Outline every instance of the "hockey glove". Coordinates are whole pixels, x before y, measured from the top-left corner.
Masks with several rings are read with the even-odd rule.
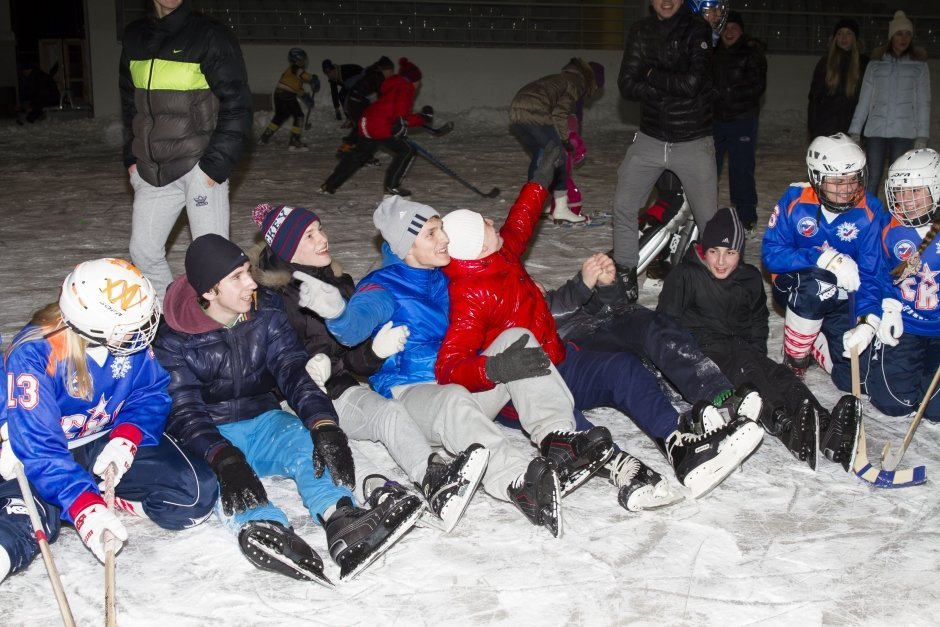
[[[404,118],[399,117],[395,122],[392,128],[392,137],[402,139],[406,137],[408,128]]]
[[[873,314],[869,314],[854,328],[848,331],[843,334],[843,343],[844,347],[843,356],[847,358],[850,357],[852,348],[856,348],[860,356],[868,347],[873,339],[880,324],[880,319]]]
[[[432,125],[434,118],[434,111],[433,107],[429,105],[426,105],[421,108],[420,114],[424,120],[426,125]]]
[[[847,255],[832,249],[826,249],[820,256],[817,261],[817,266],[822,269],[832,272],[836,277],[838,287],[840,287],[848,291],[857,291],[860,286],[860,281],[857,264],[854,259]]]
[[[211,460],[210,465],[217,477],[220,488],[220,498],[224,514],[230,516],[237,512],[242,512],[268,502],[266,492],[255,472],[247,462],[242,452],[235,446],[229,445],[222,448]]]
[[[565,152],[561,144],[557,143],[552,143],[543,150],[537,166],[532,176],[531,181],[548,190],[554,180],[556,170],[564,164],[565,158]]]
[[[550,371],[550,360],[541,347],[525,347],[530,336],[525,334],[514,342],[501,353],[489,357],[485,360],[484,367],[487,378],[494,383],[504,383],[529,378],[548,375]]]
[[[404,325],[393,327],[393,323],[390,319],[378,332],[372,341],[372,349],[376,356],[384,359],[389,357],[402,351],[410,334],[408,327]]]
[[[128,538],[128,534],[124,526],[112,511],[108,509],[101,497],[96,495],[94,501],[89,505],[83,508],[75,517],[74,526],[82,541],[92,552],[99,561],[105,563],[104,531],[108,531],[113,535],[115,542],[115,553],[119,552],[124,543]]]
[[[345,301],[337,288],[300,271],[294,271],[292,276],[301,283],[299,291],[299,307],[308,309],[325,319],[337,318],[344,310],[346,305]]]
[[[319,478],[323,476],[324,468],[328,469],[334,483],[353,490],[355,485],[355,471],[353,459],[346,435],[334,421],[321,421],[311,432],[314,448],[313,457],[315,477]]]
[[[8,425],[5,421],[0,429],[0,474],[5,482],[16,478],[15,470],[20,461],[15,454],[10,443],[8,433]]]
[[[877,337],[882,343],[891,346],[896,346],[904,331],[904,326],[901,314],[902,308],[902,304],[896,300],[891,298],[887,298],[882,300],[882,316],[880,324],[877,331]]]
[[[130,468],[134,460],[137,450],[137,445],[127,438],[118,436],[111,439],[98,455],[92,470],[95,475],[103,478],[109,465],[113,463],[116,469],[114,476],[114,486],[118,485],[122,477]]]
[[[329,379],[331,375],[331,363],[330,359],[326,354],[318,353],[309,359],[305,366],[306,371],[317,386],[326,394],[326,383]]]

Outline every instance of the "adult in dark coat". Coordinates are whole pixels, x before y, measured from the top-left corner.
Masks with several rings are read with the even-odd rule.
[[[807,124],[810,141],[819,136],[830,136],[840,132],[847,133],[857,104],[863,77],[870,57],[860,52],[858,23],[852,18],[843,18],[836,23],[825,55],[816,63],[808,96]]]

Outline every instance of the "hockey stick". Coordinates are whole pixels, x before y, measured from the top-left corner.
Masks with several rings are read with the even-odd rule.
[[[26,506],[36,539],[40,549],[53,589],[60,611],[63,623],[67,627],[75,627],[75,622],[56,567],[54,562],[46,535],[41,522],[31,489],[25,475],[24,469],[21,463],[16,463],[14,470]]]
[[[453,130],[454,126],[454,122],[449,121],[439,127],[435,128],[430,124],[425,124],[422,128],[428,132],[435,136],[441,136],[445,135],[449,133]]]
[[[419,154],[446,174],[474,192],[486,198],[494,198],[500,194],[500,190],[497,186],[486,192],[481,190],[463,178],[440,161],[424,148],[412,140],[406,138],[405,141],[415,149]]]
[[[877,468],[870,463],[867,456],[867,440],[861,414],[859,418],[857,437],[857,450],[852,463],[852,469],[856,476],[872,486],[882,488],[899,488],[922,484],[926,481],[925,466],[919,466],[911,469],[893,470],[886,470]],[[851,352],[852,384],[852,394],[860,401],[861,394],[858,355],[857,349],[853,348]]]
[[[105,548],[105,599],[106,627],[116,627],[116,602],[115,595],[116,587],[115,540],[113,534],[106,530],[103,536]],[[116,467],[114,463],[110,463],[104,472],[105,488],[105,502],[108,509],[113,511],[115,498],[114,488]]]
[[[916,430],[920,423],[927,406],[940,380],[940,368],[939,366],[934,376],[899,449],[895,454],[891,454],[891,447],[890,442],[886,442],[882,455],[882,468],[886,470],[894,470],[900,462],[908,447]]]

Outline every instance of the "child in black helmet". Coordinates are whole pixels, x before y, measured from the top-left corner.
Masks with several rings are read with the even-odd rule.
[[[274,108],[274,115],[259,140],[261,144],[266,144],[272,136],[289,117],[293,117],[289,147],[291,151],[307,151],[306,145],[301,141],[304,112],[297,99],[302,99],[309,108],[313,106],[313,94],[320,90],[320,82],[318,77],[306,71],[308,60],[306,52],[300,48],[291,48],[288,54],[289,66],[281,75],[273,94]],[[309,83],[312,93],[306,93],[304,88]]]

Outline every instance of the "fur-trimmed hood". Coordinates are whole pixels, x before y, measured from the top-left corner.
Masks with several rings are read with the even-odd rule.
[[[908,56],[915,61],[927,61],[927,54],[926,49],[912,44],[908,49],[904,56]],[[881,60],[886,54],[890,54],[890,43],[888,43],[872,50],[872,52],[870,56],[871,60]]]
[[[258,284],[278,291],[289,284],[292,279],[292,272],[297,269],[310,273],[309,268],[296,266],[284,261],[275,255],[269,246],[265,242],[261,241],[255,243],[246,253],[250,261],[252,277]],[[329,267],[334,276],[341,276],[344,270],[341,263],[333,259]]]

